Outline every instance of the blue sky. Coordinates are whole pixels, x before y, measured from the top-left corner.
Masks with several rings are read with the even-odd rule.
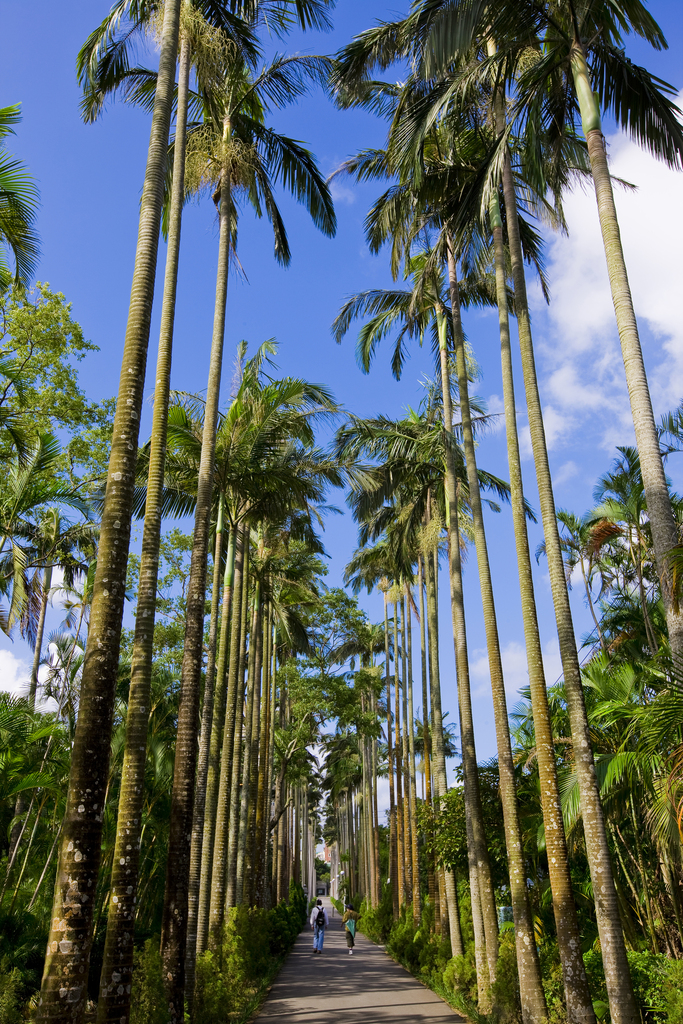
[[[109,9],[109,0],[0,0],[0,105],[21,101],[24,119],[9,147],[26,163],[39,182],[42,204],[39,219],[43,255],[37,277],[65,294],[86,335],[102,349],[81,364],[81,381],[93,400],[116,393],[136,239],[138,207],[149,133],[148,116],[115,103],[93,127],[80,122],[74,64],[78,47]],[[277,338],[281,371],[327,383],[344,406],[358,415],[396,414],[421,400],[420,377],[431,369],[427,352],[414,351],[399,384],[390,376],[387,349],[380,351],[370,375],[364,376],[354,363],[354,336],[338,347],[331,338],[330,325],[343,299],[358,290],[391,285],[385,256],[370,257],[364,244],[363,219],[378,189],[339,180],[334,186],[340,230],[334,240],[324,239],[289,198],[281,200],[294,257],[288,271],[276,266],[267,224],[244,214],[238,252],[247,280],[233,279],[229,286],[224,384],[227,397],[236,343],[244,337],[253,348],[266,338]],[[632,443],[633,437],[593,195],[579,192],[567,198],[569,237],[547,236],[552,305],[546,310],[535,288],[531,289],[537,357],[558,506],[582,513],[590,506],[594,482],[609,466],[616,445]],[[638,186],[638,192],[617,194],[623,237],[657,416],[683,400],[683,333],[677,303],[682,271],[678,234],[683,218],[682,179],[653,162],[622,137],[611,134],[610,155],[615,172]],[[213,306],[218,231],[211,202],[187,206],[183,230],[172,386],[192,391],[205,388]],[[383,125],[364,113],[336,111],[320,92],[275,116],[276,127],[310,146],[327,175],[357,149],[383,143]],[[507,510],[486,517],[507,685],[512,701],[526,674],[511,519]],[[475,558],[473,551],[464,570],[478,753],[483,759],[496,753]],[[339,0],[333,33],[322,36],[295,34],[273,49],[329,54],[376,21],[401,15],[406,5],[376,0]],[[671,49],[659,55],[640,43],[628,48],[630,56],[682,89],[683,6],[676,0],[659,0],[649,5],[668,37]],[[496,317],[478,313],[465,315],[465,328],[483,374],[475,389],[495,413],[502,408]],[[331,557],[328,583],[337,584],[356,542],[356,529],[348,515],[330,519],[324,542]],[[538,602],[549,683],[560,674],[552,607],[544,562],[535,570]],[[456,694],[446,585],[442,589],[442,675],[445,705],[456,718]],[[24,674],[30,653],[20,639],[0,638],[0,685],[10,685]],[[479,465],[507,478],[503,421],[480,441]],[[519,375],[517,387],[527,498],[538,506]],[[571,593],[578,636],[591,626],[579,589]],[[147,389],[151,397],[159,318],[157,301],[150,344]],[[381,603],[376,596],[361,599],[373,619],[381,618]],[[683,475],[674,457],[667,468],[678,490],[683,486]],[[141,437],[149,431],[151,404],[146,402]],[[542,538],[538,527],[531,529],[532,550]],[[160,249],[158,284],[163,280],[164,247]]]

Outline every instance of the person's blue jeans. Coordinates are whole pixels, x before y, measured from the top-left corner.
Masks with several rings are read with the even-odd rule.
[[[316,924],[314,927],[313,949],[322,952],[324,940],[325,928],[321,927]]]

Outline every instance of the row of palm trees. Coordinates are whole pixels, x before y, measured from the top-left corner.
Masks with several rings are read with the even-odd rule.
[[[635,428],[642,481],[674,672],[680,658],[680,613],[673,591],[671,557],[680,537],[666,482],[628,284],[600,121],[600,105],[660,158],[680,166],[683,136],[669,89],[626,60],[621,47],[624,35],[634,31],[656,46],[666,45],[658,25],[638,2],[616,12],[606,4],[476,2],[416,3],[404,19],[366,31],[343,51],[332,75],[339,104],[376,110],[390,122],[385,149],[362,152],[342,169],[360,179],[389,179],[390,184],[367,218],[368,243],[374,251],[389,243],[392,269],[411,278],[411,292],[366,292],[349,300],[335,322],[339,341],[357,315],[369,317],[358,337],[357,358],[366,372],[381,339],[395,334],[392,370],[400,377],[406,341],[431,336],[440,381],[444,438],[454,433],[451,371],[457,384],[459,416],[486,633],[498,749],[498,762],[523,1020],[540,1022],[547,1014],[527,889],[496,616],[482,510],[461,309],[472,301],[494,303],[498,309],[510,485],[550,880],[569,1020],[594,1021],[595,1015],[580,952],[580,935],[572,890],[530,563],[517,430],[509,321],[510,306],[516,316],[529,423],[572,739],[573,757],[612,1021],[636,1023],[638,1013],[632,989],[569,602],[543,424],[526,291],[525,261],[539,263],[538,239],[519,211],[542,211],[562,226],[562,193],[577,176],[590,175],[594,183]],[[453,445],[443,444],[444,502],[460,719],[472,905],[480,1005],[485,1009],[489,983],[495,980],[498,947],[494,903],[478,794],[461,571],[459,490]],[[373,70],[408,64],[408,82],[399,85],[372,80]],[[433,707],[437,773],[439,705]],[[576,132],[579,115],[585,140]]]
[[[269,835],[278,826],[275,892],[282,895],[285,865],[299,863],[305,832],[299,786],[291,789],[295,820],[282,826],[288,760],[311,740],[316,708],[294,715],[276,671],[277,655],[296,648],[279,607],[283,590],[301,605],[301,581],[289,579],[292,537],[315,551],[315,526],[325,489],[347,471],[367,539],[381,542],[356,560],[361,579],[386,579],[393,605],[394,704],[392,708],[387,614],[385,655],[392,895],[395,913],[408,897],[418,913],[415,746],[412,727],[408,609],[388,585],[426,580],[425,652],[429,651],[430,795],[440,816],[448,791],[438,655],[437,590],[439,537],[445,531],[459,706],[470,887],[480,1007],[487,1010],[498,954],[496,910],[478,780],[462,582],[462,544],[471,536],[476,550],[494,702],[500,783],[523,1019],[535,1023],[547,1015],[529,898],[494,600],[484,526],[482,488],[508,496],[512,505],[549,873],[569,1020],[591,1022],[596,1018],[583,967],[559,790],[557,761],[536,615],[517,432],[509,318],[515,315],[562,664],[575,771],[612,1019],[619,1024],[636,1024],[634,1001],[571,613],[544,433],[526,291],[525,261],[543,272],[539,238],[530,221],[539,211],[562,226],[562,193],[579,175],[593,177],[627,375],[653,550],[674,674],[683,636],[670,559],[679,535],[662,464],[620,242],[597,104],[670,165],[680,164],[683,136],[667,87],[625,59],[620,44],[631,31],[662,47],[662,32],[637,0],[616,12],[606,3],[415,2],[406,18],[363,33],[335,59],[277,56],[261,69],[261,29],[326,28],[327,0],[165,0],[120,0],[78,54],[84,117],[93,121],[115,93],[150,110],[152,122],[132,289],[85,647],[38,1020],[83,1019],[101,865],[132,517],[144,507],[144,529],[119,799],[98,1014],[100,1021],[129,1019],[135,907],[138,896],[161,523],[173,511],[194,515],[179,690],[161,938],[170,1020],[182,1020],[191,995],[195,957],[219,937],[227,907],[265,900]],[[438,378],[425,413],[399,423],[351,424],[332,459],[314,449],[311,421],[335,413],[334,400],[320,385],[263,379],[264,352],[246,365],[226,415],[219,414],[229,270],[237,252],[240,204],[247,200],[273,227],[275,257],[286,266],[291,256],[274,189],[283,185],[307,208],[316,226],[331,236],[336,224],[329,190],[308,150],[269,127],[269,114],[324,80],[341,106],[365,105],[388,119],[387,147],[349,160],[344,172],[391,182],[368,218],[368,241],[375,250],[390,243],[393,270],[407,269],[409,292],[365,293],[347,303],[334,326],[340,340],[356,315],[370,316],[359,337],[360,364],[367,370],[380,340],[398,327],[392,367],[400,377],[407,340],[431,336]],[[211,193],[219,223],[215,312],[205,398],[170,393],[170,371],[183,204],[188,193]],[[475,433],[480,413],[468,394],[473,365],[462,330],[462,308],[487,303],[498,309],[510,479],[509,489],[477,467]],[[151,440],[139,451],[139,431],[160,230],[168,242]],[[369,782],[378,773],[376,736],[362,742],[364,877],[378,899],[378,816]],[[458,952],[458,897],[454,873],[434,865],[443,932]],[[135,38],[155,32],[160,47],[157,72],[131,65]],[[405,85],[372,81],[372,71],[408,63]],[[381,695],[373,683],[361,696],[360,713],[376,715]],[[205,621],[209,552],[214,553],[209,638],[205,639]],[[276,773],[276,716],[282,731],[294,730]],[[353,801],[338,824],[355,822]],[[372,463],[359,472],[350,463],[361,456]]]
[[[140,594],[132,659],[132,676],[113,884],[99,1018],[128,1019],[131,991],[126,981],[132,969],[133,941],[130,919],[137,892],[137,843],[130,833],[139,827],[152,664],[152,643],[166,454],[171,355],[182,209],[187,188],[211,189],[220,220],[214,325],[200,449],[194,484],[194,537],[187,595],[170,828],[162,954],[172,1021],[184,1019],[185,951],[188,925],[197,750],[196,740],[201,689],[207,557],[215,492],[214,476],[229,267],[236,251],[239,201],[245,197],[260,216],[263,207],[273,227],[276,258],[286,264],[290,256],[284,225],[274,198],[275,183],[282,183],[306,206],[318,227],[333,235],[335,220],[329,193],[310,154],[301,145],[273,131],[266,123],[267,113],[301,94],[327,66],[318,59],[277,57],[259,72],[259,27],[266,23],[283,35],[292,24],[323,28],[328,22],[323,0],[275,0],[262,3],[136,3],[121,0],[86,42],[78,58],[78,73],[84,89],[83,114],[90,121],[102,111],[108,95],[117,92],[152,109],[150,144],[141,204],[139,235],[106,491],[102,507],[98,559],[81,681],[80,712],[72,753],[68,803],[61,841],[53,913],[39,1009],[40,1018],[83,1017],[87,995],[84,982],[92,939],[92,902],[86,897],[99,875],[102,818],[109,768],[111,731],[131,521],[136,499],[139,428],[159,235],[165,207],[169,244],[164,290],[152,440],[149,447]],[[136,34],[156,30],[160,47],[158,71],[130,67]],[[172,182],[165,195],[171,115],[176,108]],[[212,726],[208,710],[203,722],[207,736]],[[232,546],[236,550],[238,523],[233,523]],[[257,618],[253,635],[259,635],[262,618]],[[187,124],[190,110],[199,120]]]

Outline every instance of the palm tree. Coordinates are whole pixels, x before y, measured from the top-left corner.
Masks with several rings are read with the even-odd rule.
[[[493,92],[493,113],[499,140],[497,168],[486,173],[498,177],[502,164],[502,180],[520,340],[532,445],[536,465],[539,493],[565,680],[569,699],[584,811],[584,821],[589,860],[594,879],[606,883],[598,886],[597,914],[604,946],[608,951],[605,962],[610,1000],[616,1019],[632,1022],[636,1013],[618,912],[602,812],[596,783],[587,722],[556,518],[535,368],[519,227],[517,200],[502,91],[497,82]],[[502,31],[505,4],[477,8],[477,17],[465,23],[448,20],[460,5],[452,5],[444,20],[434,6],[427,12],[427,25],[423,24],[423,39],[440,39],[436,62],[443,68],[444,46],[448,51],[449,66],[470,51],[477,36],[487,45],[488,61],[478,66],[491,68],[496,60],[496,47],[514,34]],[[434,68],[434,63],[423,49],[423,66]],[[443,98],[442,91],[430,111],[430,120]],[[532,119],[535,131],[539,119],[536,110]],[[508,28],[512,8],[507,6]],[[515,33],[519,27],[515,6]]]
[[[196,757],[195,733],[200,689],[208,531],[213,488],[213,468],[224,337],[229,259],[236,243],[237,213],[236,196],[244,192],[259,212],[262,200],[274,229],[277,257],[286,265],[290,260],[284,227],[272,193],[274,182],[280,179],[308,209],[317,225],[328,234],[334,234],[335,224],[330,195],[308,151],[264,126],[264,115],[268,105],[282,106],[304,92],[312,76],[319,75],[323,66],[316,58],[278,58],[253,80],[243,62],[237,60],[227,68],[221,107],[214,120],[209,112],[195,154],[199,168],[197,186],[205,186],[210,182],[217,193],[220,231],[215,311],[202,447],[199,471],[192,563],[188,595],[171,831],[173,856],[169,857],[162,945],[165,977],[174,979],[170,987],[171,1019],[180,1019],[183,1011],[186,914]]]
[[[367,522],[360,538],[371,537],[395,521],[402,525],[394,531],[391,547],[405,551],[412,547],[405,539],[433,516],[433,498],[437,495],[439,508],[444,509],[444,448],[451,445],[459,465],[459,489],[467,495],[462,456],[447,434],[431,422],[436,410],[425,415],[412,414],[410,418],[397,424],[383,418],[373,421],[353,423],[338,434],[337,449],[344,456],[364,454],[378,460],[379,468],[371,475],[366,471],[353,501],[356,516]],[[438,624],[436,608],[436,587],[437,559],[432,560],[432,544],[429,548],[427,582],[430,653],[430,675],[436,794],[437,800],[446,793],[445,769],[438,655]],[[459,682],[459,700],[466,702],[461,705],[461,727],[463,734],[463,757],[468,756],[465,746],[469,735],[474,763],[474,784],[468,793],[470,820],[476,819],[480,806],[473,741],[466,697],[466,685],[464,679]],[[474,824],[480,834],[472,837],[471,849],[477,851],[471,866],[474,880],[481,871],[485,896],[493,907],[487,851],[483,825]],[[453,943],[459,945],[458,913],[453,877],[448,873],[445,879]],[[506,486],[500,481],[480,471],[480,480],[483,486],[494,489],[502,496],[506,496]],[[484,981],[484,963],[480,956],[481,995],[483,1000],[489,983]],[[397,509],[383,503],[390,496],[400,494],[402,500]],[[365,328],[365,344],[377,328],[374,320]],[[483,930],[476,947],[484,951]],[[463,501],[461,497],[460,512],[462,517]]]
[[[34,181],[26,172],[24,166],[5,151],[5,140],[21,119],[20,104],[0,108],[0,294],[13,284],[16,290],[23,290],[34,273],[39,254],[38,240],[33,228],[38,202],[38,191]],[[10,252],[14,261],[14,275],[9,262],[6,250]]]
[[[53,1020],[82,1015],[85,1006],[94,901],[83,898],[96,887],[100,860],[103,808],[109,772],[110,744],[134,490],[137,451],[154,286],[178,41],[181,0],[168,0],[164,7],[159,64],[147,166],[141,204],[138,241],[102,519],[98,561],[83,672],[80,709],[72,758],[66,816],[61,838],[51,928],[44,971],[38,1020]],[[74,901],[80,910],[73,914]]]

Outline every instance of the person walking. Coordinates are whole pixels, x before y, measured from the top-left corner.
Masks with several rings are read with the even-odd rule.
[[[356,923],[359,919],[360,915],[354,910],[350,904],[345,904],[345,912],[342,918],[342,924],[345,930],[346,939],[349,955],[353,955],[353,949],[355,942]]]
[[[322,901],[318,898],[316,906],[313,907],[310,918],[310,925],[314,933],[313,944],[313,950],[314,954],[322,954],[323,948],[325,929],[329,926],[329,922],[326,909],[322,906]]]

